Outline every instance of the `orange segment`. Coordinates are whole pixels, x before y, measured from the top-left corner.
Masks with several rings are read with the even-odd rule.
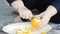
[[[22,34],[24,32],[19,28],[17,28],[17,30],[16,34]]]
[[[16,34],[23,34],[20,32],[16,32]]]
[[[29,32],[30,34],[31,30],[30,28],[25,28],[23,29],[27,31],[25,32]]]
[[[31,29],[29,28],[24,28],[23,30],[19,28],[18,27],[18,32],[17,30],[16,34],[30,34],[31,33]]]
[[[42,32],[41,34],[48,34],[46,32]]]

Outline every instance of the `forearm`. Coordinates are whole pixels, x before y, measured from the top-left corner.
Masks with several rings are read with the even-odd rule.
[[[48,8],[46,10],[46,11],[48,14],[49,15],[51,16],[49,17],[55,16],[53,15],[57,14],[57,9],[53,6],[52,5],[48,6]]]
[[[11,4],[14,9],[24,11],[22,10],[27,10],[27,8],[26,8],[21,0],[17,1],[15,1]]]

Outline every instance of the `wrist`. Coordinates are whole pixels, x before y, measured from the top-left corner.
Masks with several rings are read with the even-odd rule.
[[[14,9],[18,10],[20,8],[25,7],[22,1],[16,1],[18,0],[15,1],[11,4]]]
[[[45,12],[47,12],[51,17],[55,15],[56,13],[57,15],[57,11],[56,8],[50,5],[46,10]]]
[[[29,9],[25,7],[21,7],[21,8],[16,9],[19,11],[31,11]]]

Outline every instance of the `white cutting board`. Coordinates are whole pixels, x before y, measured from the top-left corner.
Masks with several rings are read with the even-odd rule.
[[[7,33],[10,34],[16,34],[17,29],[18,27],[23,28],[25,27],[32,28],[31,24],[30,26],[30,22],[23,22],[19,23],[13,23],[4,27],[3,28],[2,30]],[[47,25],[46,26],[36,31],[31,33],[32,34],[40,34],[42,32],[47,32],[51,30],[53,28],[51,26]]]

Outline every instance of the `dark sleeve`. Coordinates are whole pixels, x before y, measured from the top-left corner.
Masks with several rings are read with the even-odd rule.
[[[54,0],[51,5],[55,7],[59,13],[60,11],[60,0]]]
[[[13,2],[17,0],[7,0],[7,1],[11,6],[12,1]]]

